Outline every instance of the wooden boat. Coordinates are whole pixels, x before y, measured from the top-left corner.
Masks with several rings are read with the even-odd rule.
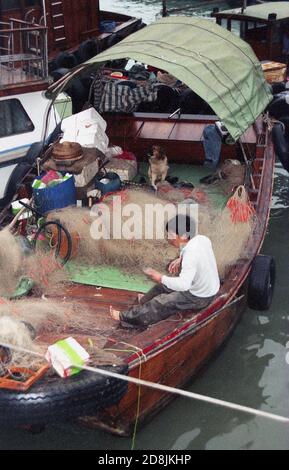
[[[289,18],[289,14],[287,2],[278,1],[280,2],[266,2],[259,4],[248,6],[245,8],[236,8],[222,11],[214,10],[212,16],[216,18],[217,23],[222,26],[231,31],[234,24],[234,30],[240,31],[240,37],[244,40],[249,43],[259,60],[267,60],[287,63],[288,57],[286,58],[282,52],[282,42],[284,33],[288,28]]]
[[[22,128],[5,133],[5,128],[0,135],[0,161],[4,163],[11,160],[11,155],[15,159],[21,159],[26,153],[34,142],[41,140],[42,125],[48,101],[42,93],[48,86],[52,79],[58,78],[63,75],[71,68],[85,61],[99,52],[116,43],[128,35],[144,26],[141,20],[126,15],[100,10],[99,0],[91,0],[84,2],[63,0],[55,2],[48,0],[19,1],[17,0],[9,1],[3,0],[0,7],[0,113],[7,116],[13,116],[17,105],[20,122],[24,123],[26,118],[26,125]]]
[[[93,56],[97,53],[116,43],[143,26],[142,20],[130,16],[101,10],[98,0],[91,0],[83,2],[63,0],[55,2],[50,0],[16,0],[10,1],[2,0],[0,8],[0,35],[1,69],[5,66],[9,69],[19,66],[19,62],[24,62],[31,75],[38,75],[38,77],[47,78],[47,69],[46,56],[48,56],[50,74],[54,70],[61,68],[71,68]],[[24,78],[22,73],[21,77],[14,74],[14,82],[23,83]],[[13,79],[10,73],[9,80]]]
[[[222,158],[249,159],[246,188],[256,211],[258,226],[249,241],[246,258],[240,260],[227,272],[217,297],[209,307],[198,313],[190,312],[178,312],[166,320],[155,324],[144,330],[113,328],[108,317],[109,305],[125,310],[137,300],[138,290],[102,287],[101,296],[95,296],[95,287],[76,283],[53,297],[59,302],[64,298],[78,301],[84,307],[90,307],[98,318],[102,318],[106,324],[95,333],[95,338],[100,335],[105,339],[104,348],[113,351],[129,369],[130,376],[181,388],[192,379],[228,338],[237,324],[248,302],[254,308],[269,308],[274,282],[274,263],[271,257],[259,256],[266,232],[270,209],[274,167],[274,151],[267,119],[262,113],[272,98],[270,90],[266,83],[258,60],[247,44],[218,26],[205,20],[176,17],[163,19],[138,32],[99,55],[80,68],[91,73],[110,60],[129,58],[166,70],[184,82],[209,103],[218,116],[190,115],[176,114],[172,117],[167,114],[140,114],[104,116],[108,124],[107,132],[111,142],[134,151],[140,161],[144,158],[147,148],[156,143],[165,147],[170,163],[176,162],[181,166],[189,163],[191,170],[185,165],[186,176],[197,171],[204,158],[202,135],[205,126],[221,119],[236,143],[222,146]],[[172,397],[164,393],[129,384],[127,394],[116,404],[82,420],[86,425],[99,427],[119,435],[128,435],[132,430],[136,419],[143,423],[164,407]],[[39,385],[34,385],[25,394],[9,391],[10,403],[7,399],[7,392],[0,390],[0,418],[9,422],[9,410],[13,397],[18,404],[18,415],[12,414],[16,425],[24,395],[30,414],[26,412],[26,421],[41,419],[41,399],[49,389],[49,382],[44,377]],[[72,75],[49,88],[52,97],[65,88]],[[11,216],[8,205],[1,215],[1,222],[4,226]],[[69,325],[61,335],[70,334]],[[33,404],[38,396],[38,412]],[[85,335],[85,331],[77,330],[78,336]],[[51,420],[57,411],[57,405],[51,414]],[[52,338],[46,338],[48,345]]]

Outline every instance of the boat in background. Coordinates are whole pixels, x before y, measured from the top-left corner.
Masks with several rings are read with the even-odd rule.
[[[15,160],[21,161],[34,143],[42,140],[42,126],[48,102],[43,93],[53,79],[58,79],[72,68],[121,40],[133,32],[141,29],[144,25],[140,19],[121,14],[100,10],[99,0],[89,0],[85,1],[71,0],[54,1],[50,0],[1,0],[0,7],[0,118],[3,124],[0,130],[0,167],[7,166],[7,162],[14,164]],[[6,168],[5,176],[0,174],[0,180],[4,187],[10,174]],[[49,129],[53,130],[59,119],[57,109]],[[79,94],[81,86],[84,91],[83,85],[79,82],[76,87]],[[64,113],[67,113],[70,108],[66,100]]]
[[[48,92],[53,99],[69,85],[69,81],[86,70],[98,77],[103,65],[112,60],[132,59],[170,73],[186,84],[211,106],[216,115],[198,115],[138,113],[103,115],[107,122],[107,133],[111,143],[133,151],[142,163],[148,148],[155,144],[164,147],[170,163],[183,167],[187,178],[203,168],[204,153],[202,135],[205,127],[221,119],[235,142],[231,145],[222,144],[221,159],[235,158],[246,166],[246,191],[255,210],[258,223],[247,244],[246,254],[230,267],[223,278],[221,289],[210,306],[199,312],[180,312],[144,330],[117,328],[109,323],[109,306],[125,311],[137,301],[139,290],[135,288],[102,286],[100,299],[94,288],[99,285],[99,277],[92,286],[81,280],[56,293],[54,298],[60,304],[65,297],[81,303],[84,308],[90,307],[97,318],[103,318],[103,329],[93,331],[93,314],[90,322],[89,339],[100,335],[105,342],[102,347],[112,352],[128,367],[130,376],[181,388],[198,373],[230,335],[240,319],[248,301],[250,306],[256,309],[267,309],[271,303],[274,283],[274,259],[269,256],[259,255],[266,232],[269,218],[275,160],[268,117],[263,114],[272,99],[271,91],[265,80],[258,60],[249,46],[241,40],[210,21],[194,18],[176,17],[165,18],[138,32],[94,58],[49,88]],[[68,394],[77,387],[77,376],[72,384],[68,378],[67,400],[60,400],[56,380],[51,394],[49,378],[45,377],[25,393],[0,390],[0,422],[7,424],[40,423],[41,419],[53,421],[60,410],[62,415],[74,412]],[[165,393],[130,384],[125,395],[116,406],[108,407],[83,421],[90,426],[96,426],[120,435],[132,433],[136,421],[145,422],[164,406],[172,397]],[[8,203],[1,213],[1,224],[8,224],[13,216]],[[32,195],[31,180],[23,178],[20,185]],[[83,337],[87,345],[87,332],[80,329],[72,333]],[[47,345],[51,344],[52,337],[41,338]],[[64,393],[63,379],[58,379],[60,390]],[[49,150],[61,132],[59,128]],[[31,162],[32,175],[36,165]],[[20,198],[16,190],[13,199]],[[49,405],[52,413],[46,413]],[[58,340],[55,334],[52,341]]]
[[[0,7],[0,49],[3,63],[5,55],[10,57],[10,65],[16,54],[26,54],[34,57],[39,55],[43,49],[47,48],[50,72],[59,68],[72,68],[123,39],[128,35],[144,26],[141,19],[122,14],[100,10],[99,0],[88,0],[84,1],[72,0],[61,0],[57,1],[51,0],[2,0]],[[20,38],[16,39],[12,37],[15,30],[21,29],[25,35],[25,41]],[[27,35],[27,27],[31,29]],[[47,28],[45,35],[43,28]]]
[[[284,62],[288,63],[289,49],[286,55],[283,52],[283,44],[284,36],[289,30],[289,13],[288,2],[284,2],[280,1],[276,2],[272,1],[249,6],[245,8],[233,8],[229,10],[220,11],[216,7],[212,13],[212,17],[215,17],[218,24],[230,31],[239,31],[241,39],[249,43],[260,61],[267,60],[279,62]]]

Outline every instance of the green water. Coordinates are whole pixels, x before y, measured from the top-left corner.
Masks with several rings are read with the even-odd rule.
[[[275,175],[275,185],[272,211],[266,239],[262,251],[275,257],[277,265],[277,278],[274,298],[270,311],[263,313],[247,310],[228,342],[197,379],[187,388],[192,391],[278,414],[289,416],[289,365],[285,362],[286,345],[289,341],[288,319],[289,315],[288,288],[289,261],[288,257],[289,247],[288,239],[289,225],[289,176],[277,163]],[[289,425],[280,424],[207,404],[178,398],[137,433],[136,448],[145,450],[166,449],[289,449]],[[21,430],[0,429],[0,449],[85,449],[118,450],[131,448],[131,439],[122,439],[97,431],[89,430],[72,423],[65,423],[48,427],[42,434],[33,435]],[[143,16],[147,22],[160,10],[160,2],[132,0],[128,1],[102,0],[102,7],[108,9],[113,8],[129,12],[133,15]]]

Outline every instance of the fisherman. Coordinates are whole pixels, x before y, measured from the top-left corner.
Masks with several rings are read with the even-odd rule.
[[[196,234],[196,222],[188,216],[179,214],[167,223],[166,228],[168,235],[168,242],[180,250],[180,257],[170,263],[168,270],[173,277],[164,275],[153,269],[149,268],[144,271],[151,279],[157,283],[148,293],[141,298],[138,305],[134,306],[124,313],[110,307],[110,313],[112,318],[121,322],[122,326],[144,327],[165,319],[171,315],[182,310],[192,310],[196,312],[205,308],[210,304],[220,289],[220,283],[216,261],[213,251],[211,241],[205,236]]]

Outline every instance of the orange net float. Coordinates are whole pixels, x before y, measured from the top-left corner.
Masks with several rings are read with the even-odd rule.
[[[227,202],[226,207],[230,210],[231,214],[231,219],[233,223],[239,223],[237,222],[245,223],[249,221],[255,214],[255,210],[249,198],[245,187],[242,185],[236,189],[234,193]]]

